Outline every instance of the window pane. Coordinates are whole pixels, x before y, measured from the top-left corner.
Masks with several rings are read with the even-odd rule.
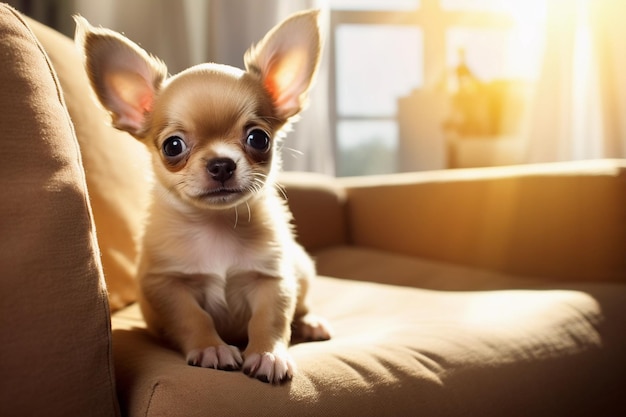
[[[355,10],[413,10],[419,8],[420,4],[420,0],[329,0],[330,8],[332,9]]]
[[[422,33],[419,28],[387,25],[350,25],[338,25],[336,32],[336,76],[337,108],[340,116],[377,116],[392,117],[396,114],[397,98],[406,95],[413,89],[423,85],[423,46]]]
[[[339,176],[347,176],[392,173],[397,171],[398,128],[394,120],[358,121],[347,120],[339,122],[337,128],[338,150],[338,167],[337,172]]]

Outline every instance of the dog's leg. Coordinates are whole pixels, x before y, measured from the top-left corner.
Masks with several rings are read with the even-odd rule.
[[[303,278],[300,282],[300,291],[298,295],[298,299],[292,326],[293,330],[292,339],[293,343],[303,342],[330,340],[332,333],[331,327],[327,320],[310,312],[306,300],[306,291],[302,288],[307,286],[309,281]]]
[[[149,327],[162,335],[176,345],[186,356],[188,365],[225,370],[239,370],[243,361],[238,348],[226,344],[218,334],[212,317],[202,307],[192,287],[186,285],[180,277],[171,278],[151,275],[142,279],[143,296],[140,300],[141,307]]]
[[[264,382],[277,384],[292,378],[295,368],[295,364],[287,350],[291,332],[290,327],[296,303],[296,288],[292,280],[270,277],[259,275],[255,280],[253,288],[248,294],[248,301],[251,311],[251,316],[248,326],[248,334],[249,342],[244,354],[245,359],[243,367],[243,372]]]
[[[330,324],[323,318],[311,313],[309,309],[307,296],[310,283],[316,275],[314,263],[306,253],[303,248],[297,245],[294,260],[296,264],[296,272],[298,276],[298,295],[292,327],[293,328],[292,341],[296,342],[305,341],[321,341],[330,339],[332,332]]]

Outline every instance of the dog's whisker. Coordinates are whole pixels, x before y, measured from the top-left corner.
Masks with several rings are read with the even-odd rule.
[[[288,198],[287,193],[285,187],[280,184],[276,183],[275,186],[280,195],[286,200],[284,201],[288,201]]]
[[[245,203],[247,207],[248,211],[248,223],[252,222],[251,221],[251,209],[249,203],[246,201]]]
[[[301,151],[294,148],[287,147],[283,146],[282,145],[280,149],[286,151],[290,154],[291,157],[295,158],[300,157],[304,155],[304,152]]]

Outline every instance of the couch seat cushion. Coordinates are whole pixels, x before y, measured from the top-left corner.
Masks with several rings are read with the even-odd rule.
[[[625,378],[623,353],[626,349],[625,325],[622,305],[626,302],[626,286],[579,287],[566,290],[518,290],[471,292],[445,292],[320,277],[313,287],[313,306],[333,323],[336,335],[331,341],[300,344],[290,347],[300,371],[289,384],[271,386],[249,378],[239,372],[225,372],[187,366],[182,355],[160,345],[148,335],[136,305],[116,313],[113,319],[114,353],[122,411],[131,416],[290,415],[296,416],[329,415],[377,416],[386,415],[464,415],[497,416],[612,415],[626,409],[619,399]]]

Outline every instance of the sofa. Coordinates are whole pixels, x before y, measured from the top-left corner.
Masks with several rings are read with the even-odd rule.
[[[272,387],[242,374],[187,366],[182,355],[149,336],[136,302],[137,241],[149,196],[149,160],[140,143],[109,126],[107,113],[95,104],[77,51],[70,39],[0,4],[0,391],[0,416],[239,416],[616,416],[626,414],[626,160],[601,160],[425,172],[354,178],[335,178],[308,173],[286,173],[281,177],[301,244],[315,257],[319,274],[312,288],[312,305],[335,327],[333,340],[290,346],[299,370],[291,382]]]

